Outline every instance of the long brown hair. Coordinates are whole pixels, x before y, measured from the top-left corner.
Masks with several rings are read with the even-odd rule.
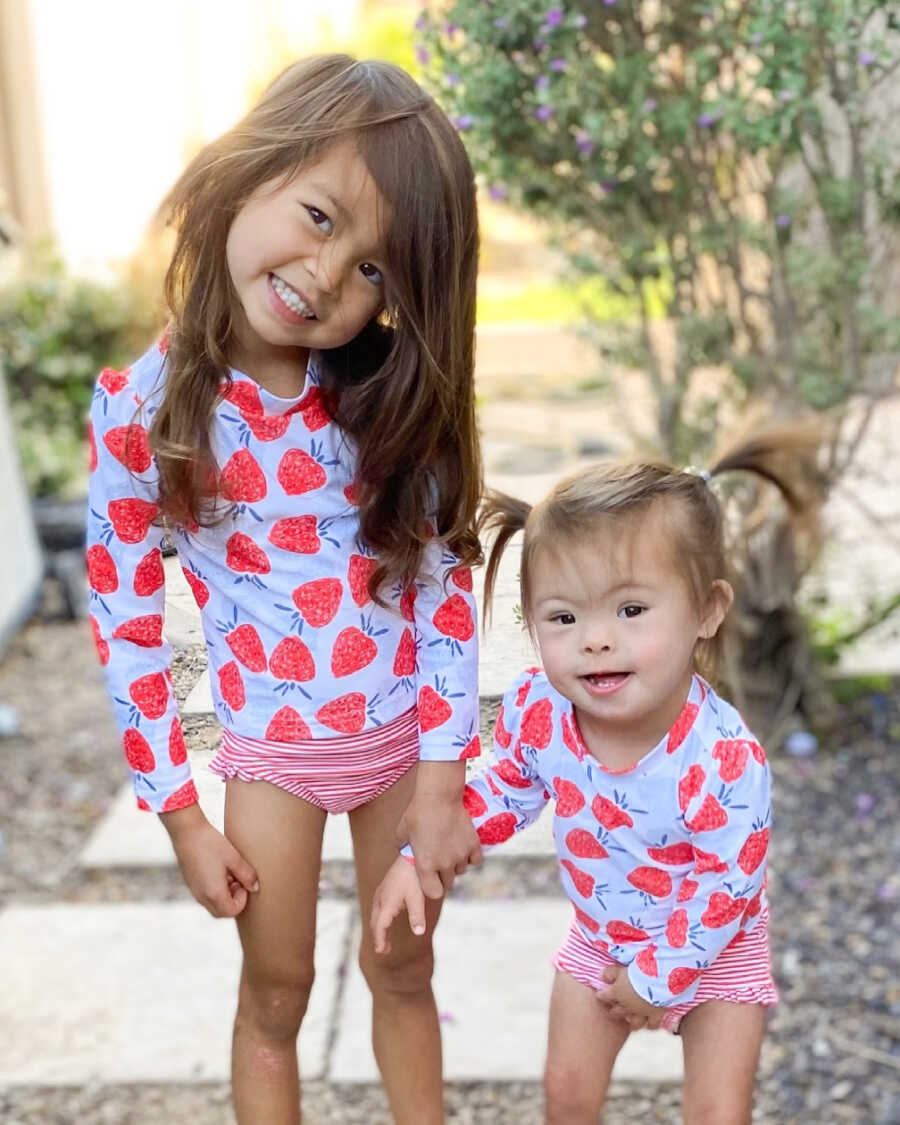
[[[465,564],[476,564],[481,556],[474,524],[482,480],[475,412],[473,371],[478,229],[473,172],[458,134],[441,110],[400,67],[380,61],[359,62],[346,55],[324,55],[296,62],[279,75],[244,119],[194,157],[162,205],[177,233],[164,290],[172,317],[165,394],[149,432],[159,465],[163,513],[178,522],[212,523],[219,489],[209,430],[222,382],[228,380],[236,298],[225,259],[226,239],[233,219],[254,190],[271,181],[286,180],[340,139],[352,137],[395,221],[386,230],[386,303],[384,313],[347,346],[323,353],[323,384],[327,406],[357,447],[357,494],[362,537],[380,560],[369,586],[374,596],[387,579],[410,583],[419,570],[428,537],[435,532]]]
[[[812,555],[819,536],[818,519],[825,493],[826,477],[817,464],[825,435],[824,425],[818,420],[765,430],[742,440],[721,453],[708,471],[681,470],[660,462],[607,463],[594,465],[559,482],[545,499],[534,506],[493,490],[487,493],[478,521],[478,530],[494,534],[485,575],[485,621],[489,615],[500,560],[513,535],[524,529],[520,571],[522,613],[528,626],[532,626],[531,578],[538,553],[548,550],[563,551],[572,543],[611,542],[625,530],[632,531],[650,510],[659,511],[665,523],[669,552],[686,580],[696,607],[703,607],[717,579],[734,580],[722,502],[709,482],[712,478],[735,471],[751,473],[775,486],[788,506],[794,543],[801,554]],[[699,642],[695,655],[697,666],[713,678],[720,668],[724,641],[724,629],[713,637]]]

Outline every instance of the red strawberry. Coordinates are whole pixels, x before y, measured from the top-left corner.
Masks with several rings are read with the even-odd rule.
[[[136,805],[139,810],[146,811],[152,811],[150,806],[144,798],[138,797],[136,800]]]
[[[699,882],[686,877],[681,882],[676,899],[678,903],[688,901],[692,898],[699,886]]]
[[[147,432],[142,426],[133,423],[128,425],[112,428],[103,437],[103,441],[112,456],[131,472],[143,473],[151,466],[152,457],[148,442]]]
[[[569,859],[561,859],[560,864],[568,873],[578,894],[583,898],[590,898],[593,893],[595,882],[592,876],[588,873],[581,870]]]
[[[243,624],[230,632],[225,636],[225,640],[235,657],[240,663],[251,671],[259,673],[264,672],[268,666],[264,647],[257,631],[253,625]]]
[[[454,569],[451,573],[451,581],[460,589],[467,592],[472,592],[473,588],[473,581],[471,568],[465,566],[461,566]]]
[[[579,761],[583,761],[585,752],[583,746],[574,726],[570,721],[568,715],[562,714],[562,727],[563,741],[565,745],[576,757]]]
[[[133,770],[143,773],[151,773],[156,767],[155,759],[150,746],[145,737],[137,730],[133,728],[127,728],[123,736],[124,752],[129,765]]]
[[[719,769],[719,775],[722,780],[729,783],[737,780],[742,776],[749,756],[750,742],[744,739],[717,740],[712,752],[712,757],[720,762]]]
[[[647,849],[648,857],[656,862],[668,865],[680,865],[694,862],[694,848],[689,842],[682,842],[659,847],[651,847]]]
[[[101,594],[107,594],[115,592],[118,587],[118,577],[115,563],[108,549],[103,544],[95,544],[89,548],[86,554],[89,583],[92,589]]]
[[[152,614],[130,619],[117,626],[113,633],[113,637],[125,640],[142,647],[158,647],[162,645],[162,630],[163,620],[160,614]]]
[[[512,812],[507,811],[494,815],[477,827],[477,834],[481,843],[485,845],[493,845],[501,843],[508,839],[514,834],[517,822],[517,816]]]
[[[746,840],[739,853],[737,862],[739,867],[745,874],[750,875],[758,868],[765,858],[768,846],[770,833],[769,829],[762,829],[752,833]]]
[[[698,968],[693,969],[684,967],[679,967],[672,970],[668,975],[667,984],[668,990],[674,995],[680,994],[692,985],[702,973],[702,969]]]
[[[287,495],[298,495],[321,488],[327,482],[327,474],[322,465],[303,449],[292,449],[283,454],[277,470],[277,478]]]
[[[93,425],[89,420],[86,427],[86,438],[88,443],[89,453],[89,473],[93,473],[97,467],[98,461],[97,449]]]
[[[757,763],[764,766],[766,763],[766,755],[762,746],[758,743],[754,741],[750,741],[750,749],[753,756]]]
[[[200,610],[204,608],[209,598],[209,592],[208,588],[202,580],[185,567],[182,567],[183,573],[193,593],[196,602]]]
[[[229,459],[222,471],[220,479],[220,485],[223,496],[227,499],[236,503],[256,503],[267,495],[267,482],[264,474],[255,458],[248,450],[241,449]]]
[[[627,876],[627,881],[639,890],[655,898],[665,898],[672,892],[672,880],[667,871],[649,866],[639,866],[631,871]]]
[[[529,678],[518,687],[516,698],[516,706],[519,708],[523,707],[530,690],[533,681]],[[540,670],[538,669],[528,669],[528,673],[532,674]]]
[[[133,585],[134,593],[142,597],[150,596],[164,585],[165,579],[161,549],[154,548],[140,560],[135,570]]]
[[[707,908],[701,916],[701,922],[709,928],[719,928],[728,924],[742,914],[749,901],[744,897],[734,898],[723,892],[712,892]]]
[[[110,395],[116,395],[127,385],[130,368],[120,372],[108,366],[102,370],[98,381]]]
[[[343,492],[349,504],[356,506],[359,504],[359,489],[358,482],[354,481],[344,487]]]
[[[176,716],[173,720],[170,730],[169,741],[169,753],[170,761],[175,765],[183,764],[187,759],[187,749],[180,719]]]
[[[632,942],[641,942],[649,939],[649,935],[642,929],[620,920],[612,920],[607,924],[606,929],[609,936],[615,944],[620,944]]]
[[[316,718],[321,724],[344,734],[354,734],[359,732],[364,726],[366,715],[366,697],[362,693],[354,692],[336,698],[323,705],[316,714]]]
[[[318,387],[312,386],[304,397],[300,405],[303,421],[309,431],[314,432],[327,425],[331,421],[330,416],[325,407],[323,397]]]
[[[290,424],[290,413],[280,415],[271,415],[265,414],[261,417],[253,415],[245,416],[245,421],[256,439],[260,441],[267,442],[276,440],[283,436]]]
[[[218,675],[221,695],[225,703],[233,710],[240,710],[244,707],[246,700],[245,690],[238,666],[233,660],[218,669]]]
[[[503,793],[496,784],[488,772],[484,776],[491,793],[497,797],[502,797]]]
[[[265,734],[265,738],[270,741],[291,743],[311,739],[311,733],[307,725],[297,711],[289,706],[284,706],[275,713],[270,721]]]
[[[131,544],[142,542],[146,538],[151,524],[158,514],[157,504],[135,498],[111,500],[108,505],[108,516],[116,535],[120,541]]]
[[[463,804],[466,812],[473,820],[481,816],[486,812],[488,808],[487,804],[479,792],[470,785],[466,783],[463,793]]]
[[[237,407],[241,414],[247,416],[261,416],[264,412],[258,389],[253,382],[235,381],[221,391],[222,397]]]
[[[502,703],[497,715],[493,734],[493,738],[501,748],[508,749],[512,740],[512,734],[504,727],[504,709]]]
[[[579,858],[594,859],[608,858],[608,852],[591,833],[584,829],[578,828],[569,831],[565,838],[565,843],[570,852]]]
[[[546,748],[552,736],[552,701],[545,698],[528,707],[522,718],[520,733],[522,742],[539,750]]]
[[[186,783],[168,797],[163,804],[162,812],[167,812],[172,811],[198,803],[199,799],[194,782],[191,780]]]
[[[686,944],[688,933],[688,918],[686,910],[682,908],[672,913],[666,927],[666,935],[668,943],[674,948],[681,948]]]
[[[599,794],[593,798],[591,807],[595,816],[604,827],[611,831],[621,827],[633,827],[633,819],[627,812],[608,799]]]
[[[315,675],[315,664],[309,649],[299,637],[287,636],[272,651],[269,663],[271,673],[281,680],[303,682],[313,679]]]
[[[458,760],[467,760],[471,758],[479,757],[481,753],[480,735],[476,735],[468,741],[458,756]]]
[[[495,764],[492,769],[496,776],[503,780],[509,786],[515,788],[529,788],[531,783],[529,779],[525,777],[520,773],[515,764],[510,759],[504,758]]]
[[[415,613],[414,608],[417,595],[417,587],[413,585],[405,589],[399,601],[399,606],[401,614],[407,621],[414,622],[415,618]]]
[[[166,355],[169,349],[171,342],[171,325],[168,325],[157,341],[157,347],[161,355]]]
[[[672,754],[683,742],[693,725],[699,710],[698,704],[691,702],[687,702],[669,732],[667,743],[667,753]]]
[[[566,818],[574,815],[584,807],[585,801],[583,794],[577,785],[572,782],[560,777],[554,777],[553,782],[554,788],[557,794],[556,814],[560,817]]]
[[[468,641],[473,636],[475,628],[474,623],[469,605],[461,595],[455,594],[449,598],[438,608],[433,617],[433,622],[438,631],[459,641]]]
[[[586,913],[578,906],[574,906],[574,912],[578,921],[587,929],[592,933],[595,934],[599,931],[600,925],[598,921]],[[600,944],[605,945],[602,941]]]
[[[708,793],[705,798],[699,810],[691,821],[684,822],[691,832],[696,833],[715,830],[722,827],[728,823],[728,816],[725,810],[713,795]]]
[[[658,968],[655,956],[657,945],[651,944],[640,951],[635,958],[635,962],[640,970],[647,976],[658,977]]]
[[[331,669],[334,677],[342,677],[355,673],[370,664],[378,654],[378,647],[374,640],[356,627],[347,627],[339,633],[333,645],[331,657]]]
[[[287,551],[303,554],[316,554],[322,545],[317,532],[317,519],[313,514],[277,520],[270,531],[268,538],[273,545]]]
[[[165,676],[161,673],[152,673],[139,678],[132,682],[129,688],[130,697],[141,713],[146,717],[152,719],[160,718],[165,712],[169,696],[169,687]]]
[[[722,861],[719,856],[714,853],[708,853],[694,846],[695,866],[694,864],[693,873],[698,874],[709,872],[720,874],[728,871],[728,864]]]
[[[449,719],[452,714],[452,705],[430,686],[426,685],[420,691],[418,697],[418,711],[420,730],[424,733],[441,725]]]
[[[235,532],[228,539],[226,545],[226,566],[234,571],[245,573],[264,574],[269,573],[271,566],[266,553],[248,536],[239,532]]]
[[[329,623],[338,611],[343,590],[340,580],[333,578],[322,578],[307,582],[296,588],[293,593],[293,601],[305,621],[316,629]]]
[[[101,664],[105,666],[109,662],[110,653],[108,643],[103,639],[99,624],[93,616],[89,617],[95,645]]]
[[[348,569],[348,582],[353,600],[358,606],[362,607],[370,601],[370,597],[368,584],[370,576],[374,572],[378,565],[377,559],[353,553],[350,558]]]
[[[402,677],[412,676],[415,672],[416,664],[417,649],[412,631],[408,628],[405,628],[397,648],[393,664],[393,671],[394,675]]]
[[[743,916],[743,921],[756,916],[761,911],[761,906],[762,890],[760,890],[748,903]]]
[[[679,781],[678,786],[678,799],[679,807],[683,813],[693,797],[697,796],[701,791],[706,775],[701,766],[693,764]]]

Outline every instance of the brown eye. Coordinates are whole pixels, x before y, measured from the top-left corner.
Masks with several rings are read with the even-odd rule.
[[[367,262],[360,265],[360,270],[365,278],[374,284],[379,285],[383,284],[384,278],[380,270],[373,264]]]

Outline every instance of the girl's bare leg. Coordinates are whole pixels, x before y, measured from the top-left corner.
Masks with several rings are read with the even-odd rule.
[[[225,834],[258,872],[260,887],[236,921],[244,954],[233,1039],[232,1074],[234,1108],[238,1125],[298,1125],[301,1119],[296,1039],[313,984],[316,913],[322,838],[326,814],[321,809],[267,782],[228,780],[226,794]]]
[[[627,1025],[611,1017],[606,1008],[598,1002],[593,990],[565,973],[557,972],[551,999],[548,1051],[544,1076],[546,1125],[598,1125],[614,1062],[629,1033]]]
[[[686,1125],[751,1125],[753,1094],[765,1020],[764,1008],[760,1005],[744,1005],[715,1000],[704,1002],[685,1016],[680,1026],[685,1058],[684,1119]]]
[[[442,1064],[440,1028],[431,982],[433,968],[432,935],[440,913],[442,901],[426,900],[427,933],[423,936],[412,935],[406,914],[399,917],[390,930],[391,953],[376,956],[369,927],[374,892],[398,853],[393,833],[413,794],[415,775],[414,768],[381,796],[350,813],[362,924],[360,964],[372,994],[373,1006],[372,1029],[374,1051],[396,1125],[443,1125]]]

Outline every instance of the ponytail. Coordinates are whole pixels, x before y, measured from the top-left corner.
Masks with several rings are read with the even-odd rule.
[[[486,563],[484,595],[484,625],[486,628],[490,615],[496,576],[502,556],[511,538],[524,528],[531,510],[530,504],[495,490],[487,490],[477,520],[476,529],[479,539],[484,532],[494,533],[494,540]],[[523,598],[525,595],[525,586],[523,582]]]

